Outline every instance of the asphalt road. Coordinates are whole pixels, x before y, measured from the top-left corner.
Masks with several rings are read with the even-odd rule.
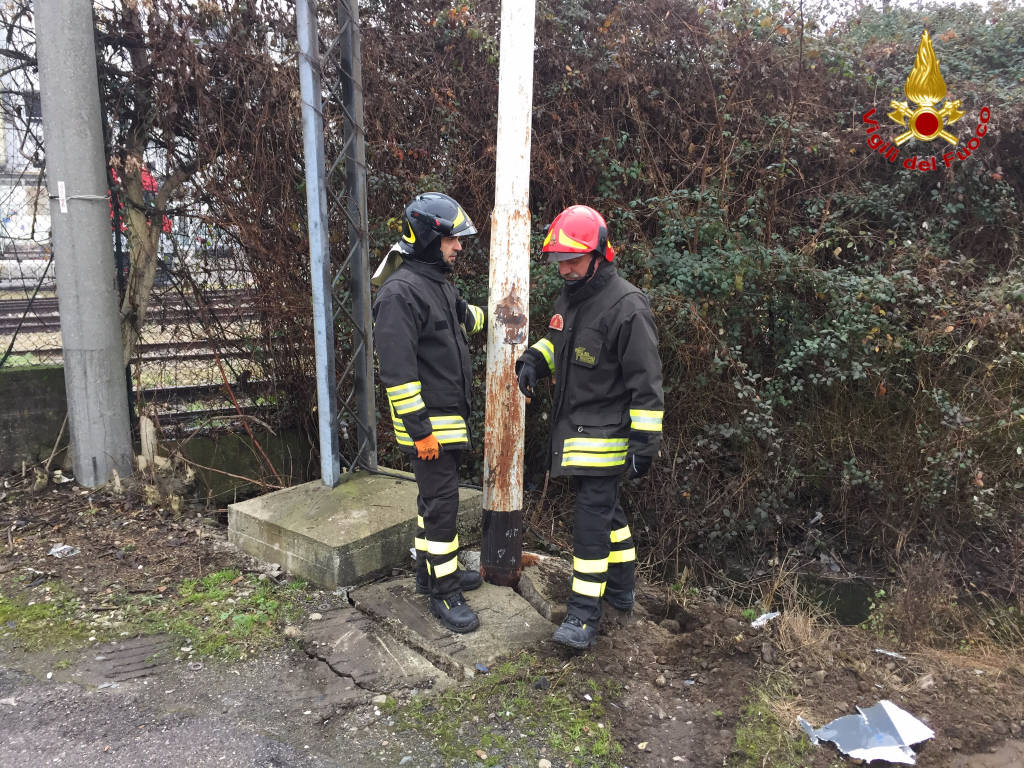
[[[314,723],[288,723],[302,714],[270,710],[265,696],[253,695],[242,676],[227,689],[219,679],[214,693],[208,681],[193,681],[191,691],[179,673],[98,690],[71,682],[49,681],[3,665],[0,670],[0,765],[33,767],[48,765],[125,768],[174,766],[240,768],[325,768],[359,764],[329,756],[330,741],[310,732]],[[163,686],[181,685],[176,689]]]

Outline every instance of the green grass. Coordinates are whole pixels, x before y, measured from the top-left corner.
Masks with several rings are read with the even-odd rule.
[[[766,686],[754,690],[752,697],[742,708],[736,732],[733,754],[729,764],[731,768],[761,768],[768,765],[774,768],[802,768],[810,762],[810,753],[814,748],[806,737],[791,735],[772,710],[769,703],[774,696]]]
[[[242,658],[264,648],[279,644],[283,625],[297,619],[301,612],[302,596],[309,585],[299,580],[282,586],[267,581],[261,582],[253,575],[241,575],[237,570],[229,569],[210,574],[200,579],[188,579],[182,582],[175,594],[146,606],[137,600],[129,602],[126,613],[128,620],[141,626],[147,634],[168,633],[182,638],[196,655],[226,658]]]
[[[309,585],[300,580],[278,585],[229,569],[207,575],[200,579],[188,579],[162,593],[133,594],[123,593],[110,596],[117,609],[96,617],[58,583],[47,585],[44,599],[33,599],[35,594],[27,591],[17,597],[0,596],[0,635],[24,650],[64,649],[83,646],[93,638],[103,641],[126,635],[173,634],[191,647],[193,655],[229,659],[243,658],[265,648],[281,645],[283,625],[300,617]]]
[[[41,590],[37,599],[25,601],[0,594],[0,638],[11,639],[18,647],[28,651],[69,649],[82,645],[95,633],[87,620],[80,602],[58,584],[50,584],[47,589]]]
[[[608,768],[621,765],[622,746],[614,739],[605,714],[605,701],[619,692],[612,686],[589,679],[582,681],[556,659],[540,660],[531,654],[523,652],[484,675],[478,675],[470,682],[431,697],[419,697],[396,711],[396,730],[413,731],[429,739],[446,761],[479,760],[476,750],[487,752],[486,765],[508,764],[517,750],[523,750],[528,761],[534,761],[542,755],[532,754],[540,745],[543,755],[556,763],[571,760],[572,764]],[[548,687],[537,688],[536,683],[542,678],[548,679]],[[519,734],[526,734],[526,743],[518,743]],[[500,715],[495,720],[489,717],[492,713]]]

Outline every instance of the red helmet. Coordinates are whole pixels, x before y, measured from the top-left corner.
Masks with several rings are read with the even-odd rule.
[[[584,205],[573,205],[561,212],[550,226],[541,251],[547,255],[547,262],[559,262],[578,257],[582,254],[593,253],[604,258],[609,262],[613,261],[615,252],[608,240],[607,224],[601,215],[594,209]]]

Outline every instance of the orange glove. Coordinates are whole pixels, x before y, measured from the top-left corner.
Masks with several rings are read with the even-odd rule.
[[[427,436],[419,440],[415,441],[415,446],[417,450],[417,455],[420,460],[434,460],[439,458],[440,446],[435,436],[432,433]]]

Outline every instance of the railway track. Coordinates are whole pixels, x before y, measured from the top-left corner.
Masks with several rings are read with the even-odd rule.
[[[142,342],[136,346],[136,352],[143,363],[149,362],[196,361],[219,359],[252,359],[253,349],[244,347],[241,342],[221,344],[216,350],[208,341],[174,341],[148,344]],[[55,361],[61,359],[63,351],[61,347],[45,347],[31,350],[31,353],[42,361]]]
[[[158,408],[162,426],[184,426],[241,418],[234,406],[228,407],[223,384],[187,384],[181,385],[146,387],[135,395]],[[210,363],[216,359],[233,362],[232,368],[247,367],[244,362],[258,357],[258,347],[255,341],[241,339],[232,341],[176,340],[137,344],[135,359],[145,366],[176,365],[180,363]],[[32,333],[60,333],[58,299],[51,296],[32,299],[0,299],[0,336],[25,335]],[[248,290],[223,290],[203,294],[207,310],[216,322],[226,325],[259,317],[260,306]],[[146,316],[145,329],[197,324],[203,317],[190,297],[188,301],[179,296],[157,295],[153,299]],[[253,399],[269,391],[270,381],[249,378],[246,370],[244,378],[231,384],[243,416],[265,412],[266,406],[255,405]],[[60,364],[64,353],[57,339],[51,339],[49,346],[19,349],[16,337],[14,353],[30,353],[38,363]],[[6,345],[0,345],[0,355]]]
[[[0,300],[0,335],[9,335],[15,333],[51,333],[60,331],[59,309],[57,297],[45,297],[32,300],[22,299]],[[205,295],[209,311],[218,322],[229,323],[256,317],[259,312],[258,306],[247,291],[217,291]],[[155,297],[147,312],[145,326],[162,326],[198,321],[203,317],[193,304],[186,303],[179,297]]]

